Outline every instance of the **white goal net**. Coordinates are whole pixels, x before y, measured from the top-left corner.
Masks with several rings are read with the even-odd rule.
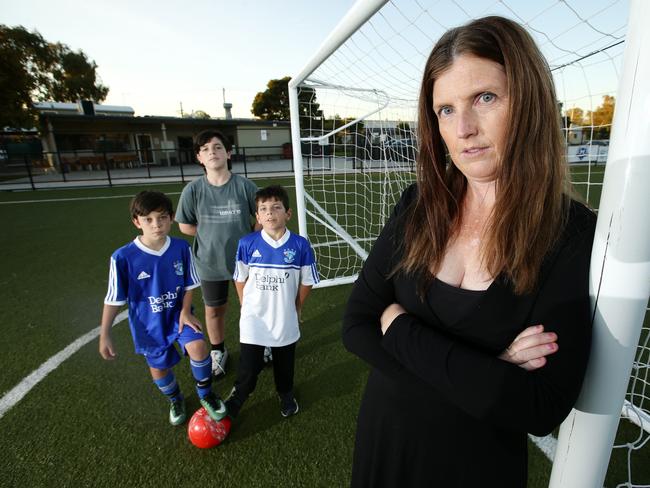
[[[296,177],[301,233],[308,236],[315,249],[324,286],[354,281],[368,252],[404,188],[414,181],[417,149],[417,99],[424,65],[433,45],[445,31],[480,16],[501,15],[523,24],[536,40],[548,62],[555,81],[566,144],[566,155],[575,189],[593,209],[598,210],[609,147],[611,127],[625,45],[629,5],[627,1],[603,0],[472,1],[432,0],[359,1],[291,84],[293,92],[292,119],[294,150],[300,137],[300,154],[295,160],[299,173]],[[649,331],[646,317],[623,410],[625,420],[621,425],[607,479],[612,486],[650,486],[650,475],[646,469],[643,481],[635,477],[639,465],[650,465],[650,424]]]

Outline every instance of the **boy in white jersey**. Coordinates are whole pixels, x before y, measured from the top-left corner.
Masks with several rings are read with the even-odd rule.
[[[313,285],[319,282],[313,250],[306,239],[289,231],[285,226],[291,215],[287,192],[281,186],[270,186],[256,192],[256,218],[262,229],[240,239],[236,257],[234,280],[241,305],[240,324],[240,358],[235,386],[226,402],[229,416],[236,417],[246,399],[255,388],[258,376],[264,365],[264,345],[272,348],[275,386],[280,398],[282,416],[287,417],[296,414],[299,408],[293,392],[293,383],[296,341],[300,338],[299,319],[301,308]]]
[[[168,237],[174,213],[171,200],[163,193],[143,190],[134,197],[130,206],[133,224],[143,232],[131,242],[120,248],[111,255],[109,282],[102,315],[99,346],[100,355],[107,360],[115,359],[116,354],[111,337],[111,326],[121,306],[128,303],[130,327],[136,352],[145,356],[154,383],[170,402],[169,422],[173,425],[180,425],[185,421],[186,415],[184,398],[171,368],[180,361],[180,356],[173,344],[177,342],[185,354],[189,355],[192,373],[196,381],[196,389],[202,405],[213,419],[220,420],[226,415],[225,405],[212,391],[211,359],[201,329],[201,324],[192,312],[192,290],[201,284],[194,266],[189,245],[185,240]]]

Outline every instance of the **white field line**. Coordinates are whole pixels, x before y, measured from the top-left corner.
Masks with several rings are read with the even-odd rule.
[[[529,434],[529,437],[538,448],[544,453],[552,464],[555,453],[557,445],[557,441],[554,436],[550,434],[544,437],[539,437]]]
[[[32,388],[66,359],[83,346],[98,336],[100,328],[96,328],[78,339],[44,363],[5,395],[0,399],[0,418],[29,392]],[[116,196],[106,196],[34,200],[29,200],[6,202],[0,202],[0,204],[36,203],[72,201],[126,198],[131,198],[133,195],[120,195]],[[535,444],[548,458],[552,462],[557,442],[555,438],[551,435],[541,438],[529,434],[530,438]],[[128,311],[123,311],[117,317],[114,325],[124,320],[128,315]],[[180,193],[176,192],[167,195],[175,195]],[[333,184],[328,182],[328,186]]]
[[[15,405],[35,386],[41,381],[51,372],[55,370],[59,365],[82,347],[93,340],[99,335],[100,330],[99,326],[95,328],[77,339],[55,355],[51,357],[8,392],[0,399],[0,418]],[[128,310],[124,310],[118,314],[113,324],[113,326],[125,320],[128,316]]]
[[[82,347],[96,338],[99,334],[100,329],[97,327],[77,339],[65,348],[50,358],[38,368],[25,378],[16,386],[5,394],[0,401],[0,418],[17,403],[35,386],[41,381],[51,372],[56,369],[59,365]],[[551,435],[543,437],[537,437],[529,434],[530,438],[535,444],[547,457],[552,463],[558,441]],[[128,309],[119,313],[115,319],[113,326],[125,320],[128,316]]]
[[[106,196],[86,197],[63,198],[49,199],[20,200],[12,201],[4,201],[0,202],[0,205],[22,204],[37,203],[69,202],[70,201],[84,201],[99,200],[110,199],[129,198],[133,198],[133,193],[128,195],[118,195]],[[180,192],[165,192],[166,195],[180,195]],[[284,188],[294,188],[294,185],[283,185]]]
[[[0,205],[18,204],[33,203],[48,203],[57,202],[80,201],[99,200],[108,199],[129,198],[133,198],[134,195],[116,195],[112,196],[83,197],[51,199],[23,200],[0,202]],[[181,193],[179,192],[174,192],[165,194],[169,195],[176,195]]]

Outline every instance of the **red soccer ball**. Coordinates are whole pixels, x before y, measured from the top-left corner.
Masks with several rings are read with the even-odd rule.
[[[188,436],[192,444],[197,447],[202,449],[215,447],[221,443],[226,438],[230,431],[231,425],[231,420],[227,416],[218,422],[213,420],[208,414],[204,407],[202,407],[195,412],[190,421],[188,428]]]

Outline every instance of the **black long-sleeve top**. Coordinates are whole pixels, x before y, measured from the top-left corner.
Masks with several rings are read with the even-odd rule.
[[[591,327],[588,287],[589,263],[595,225],[595,215],[581,204],[572,201],[567,223],[562,234],[544,260],[534,292],[517,297],[507,279],[499,275],[478,300],[473,299],[460,320],[447,324],[435,312],[437,295],[432,285],[422,301],[417,295],[417,279],[400,273],[387,277],[401,257],[399,241],[403,238],[403,217],[418,190],[414,185],[407,189],[369,255],[350,296],[344,319],[343,340],[346,348],[370,364],[372,368],[359,414],[353,468],[352,486],[521,487],[526,485],[527,473],[526,433],[545,435],[561,423],[572,408],[580,389],[590,351]],[[559,348],[541,369],[531,372],[496,358],[526,327],[538,324],[557,334]],[[385,308],[396,301],[408,312],[397,317],[383,337],[380,328],[380,317]]]

